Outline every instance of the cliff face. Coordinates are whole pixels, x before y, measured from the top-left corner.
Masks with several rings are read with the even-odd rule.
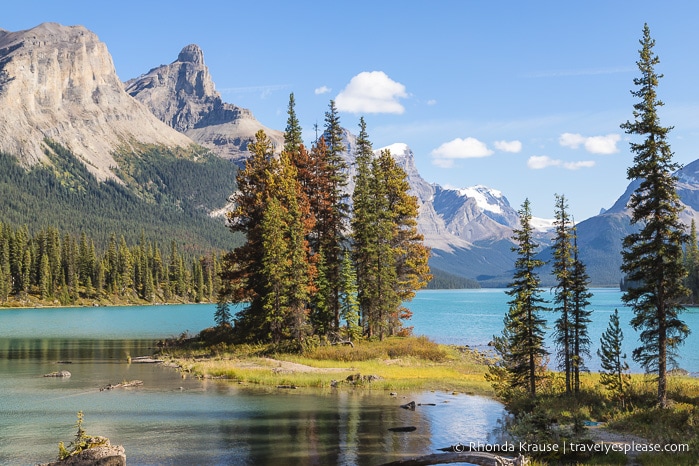
[[[141,76],[125,83],[127,93],[146,105],[159,119],[171,127],[185,134],[198,143],[210,149],[219,156],[242,164],[249,154],[247,147],[249,141],[253,140],[256,132],[262,128],[279,151],[283,145],[283,132],[266,127],[256,120],[252,113],[248,110],[223,101],[215,86],[205,63],[202,50],[194,43],[183,48],[174,62],[153,69]]]
[[[111,57],[104,43],[100,42],[95,34],[81,26],[66,27],[53,23],[45,23],[25,31],[11,32],[0,30],[0,144],[1,151],[18,157],[23,165],[30,166],[45,159],[43,139],[49,138],[65,146],[81,159],[92,173],[100,180],[113,177],[112,168],[117,166],[112,154],[115,150],[139,143],[186,147],[193,144],[192,140],[163,124],[144,106],[124,92],[123,85],[117,77]]]

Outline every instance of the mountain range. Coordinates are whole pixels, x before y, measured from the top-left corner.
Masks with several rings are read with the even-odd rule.
[[[57,162],[56,154],[70,153],[98,183],[125,190],[138,203],[159,203],[203,218],[199,233],[182,235],[181,241],[198,241],[205,228],[223,228],[223,221],[211,218],[224,211],[228,196],[235,189],[232,172],[248,158],[247,145],[259,129],[264,130],[279,150],[283,144],[283,132],[266,127],[255,119],[251,111],[223,101],[206,66],[202,50],[194,43],[183,48],[172,63],[154,68],[124,83],[119,81],[106,46],[85,27],[44,23],[30,30],[14,32],[0,31],[0,152],[10,156],[27,171],[49,168],[62,185],[73,176]],[[446,188],[423,179],[415,165],[415,156],[407,144],[397,143],[376,150],[388,149],[405,171],[420,208],[418,225],[432,251],[431,268],[477,281],[483,286],[506,286],[511,278],[514,259],[512,232],[519,224],[518,214],[501,191],[480,185],[461,189]],[[594,286],[619,284],[621,239],[632,230],[626,202],[635,187],[633,183],[610,209],[577,225],[581,259],[586,263]],[[678,193],[687,208],[682,218],[687,224],[699,215],[699,160],[678,171]],[[551,221],[541,220],[536,223],[543,258],[550,257]],[[356,137],[345,129],[345,158],[351,168]],[[22,205],[7,206],[9,219],[21,218]],[[4,180],[6,187],[14,181]]]

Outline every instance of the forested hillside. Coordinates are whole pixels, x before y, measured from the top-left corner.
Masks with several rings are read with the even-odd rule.
[[[98,182],[81,161],[62,146],[46,140],[47,154],[52,164],[39,164],[27,169],[19,165],[15,156],[0,153],[0,208],[3,223],[15,227],[26,226],[31,233],[49,227],[55,227],[59,232],[75,234],[86,233],[94,242],[98,250],[105,250],[112,232],[123,236],[128,244],[136,244],[143,235],[146,239],[168,244],[173,240],[187,255],[204,255],[213,250],[227,250],[235,245],[235,238],[225,226],[222,219],[209,217],[208,212],[224,206],[229,195],[234,191],[236,167],[231,163],[209,154],[197,155],[178,154],[160,147],[142,147],[139,154],[117,154],[120,165],[117,171],[121,179]]]

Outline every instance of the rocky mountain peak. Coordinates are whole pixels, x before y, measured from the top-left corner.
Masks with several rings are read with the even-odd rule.
[[[247,145],[259,129],[263,129],[281,151],[283,144],[283,133],[266,127],[256,120],[252,113],[248,110],[223,101],[216,89],[208,68],[205,64],[203,52],[197,44],[191,44],[184,47],[180,52],[177,59],[168,65],[162,65],[137,78],[127,81],[125,85],[127,93],[146,105],[156,117],[176,130],[183,133],[220,156],[241,163],[248,156]]]
[[[178,62],[191,63],[194,65],[204,67],[204,61],[203,52],[199,46],[195,44],[191,44],[184,47],[179,54],[177,60]]]
[[[65,26],[55,23],[44,23],[32,29],[0,33],[0,109],[0,151],[14,155],[27,167],[45,159],[43,140],[48,138],[70,149],[99,180],[114,177],[112,169],[118,165],[112,156],[115,151],[134,143],[155,144],[170,146],[189,146],[193,141],[162,124],[142,105],[125,93],[105,44],[93,33],[82,26]]]

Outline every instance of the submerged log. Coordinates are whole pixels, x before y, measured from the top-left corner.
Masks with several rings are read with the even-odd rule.
[[[392,432],[412,432],[417,430],[417,427],[413,426],[406,426],[404,427],[397,427],[389,428],[388,430]]]
[[[474,452],[468,451],[466,452],[458,452],[431,454],[413,458],[386,463],[380,466],[428,466],[441,464],[462,463],[469,463],[481,466],[524,466],[529,464],[529,460],[521,455],[515,458],[510,458],[483,452]]]

